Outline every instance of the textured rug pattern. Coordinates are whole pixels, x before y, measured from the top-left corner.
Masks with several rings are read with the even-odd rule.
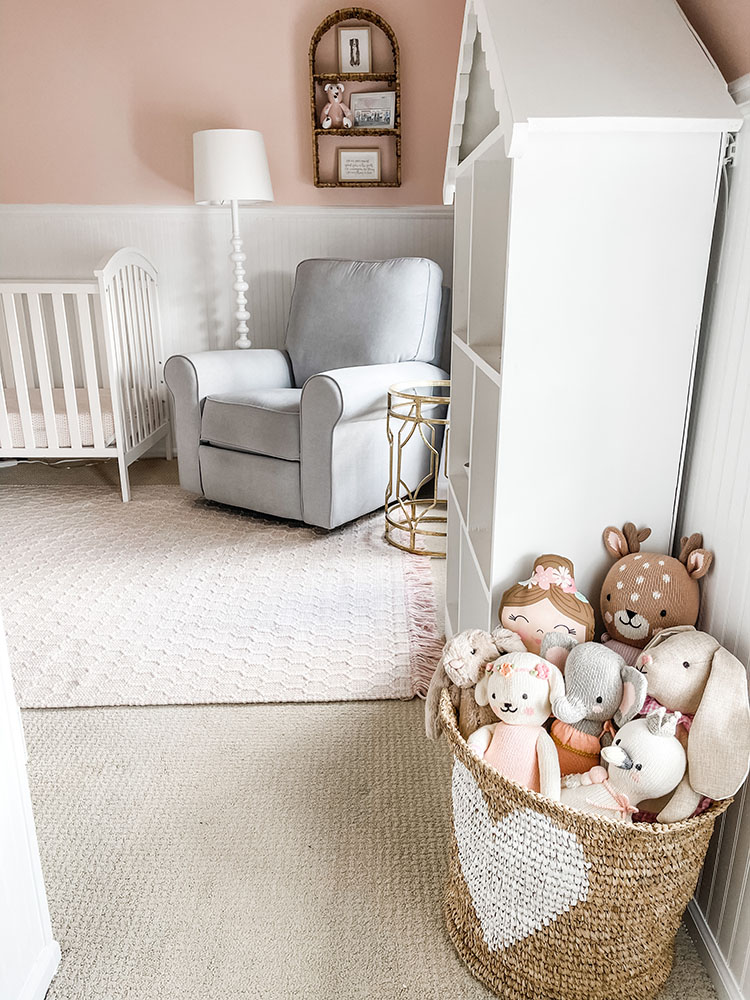
[[[402,553],[384,542],[381,512],[329,533],[199,501],[172,486],[140,487],[127,505],[111,489],[92,487],[7,486],[0,491],[0,589],[18,698],[23,707],[220,703],[368,699],[411,697],[427,664],[435,664],[440,649],[429,560]]]
[[[62,964],[47,1000],[417,1000],[487,1000],[491,995],[471,977],[456,955],[444,929],[441,909],[450,838],[450,756],[444,740],[434,745],[423,739],[422,703],[393,701],[326,705],[202,706],[24,712],[31,788],[54,930],[62,948]],[[716,995],[686,933],[679,932],[675,969],[659,1000],[712,1000]]]

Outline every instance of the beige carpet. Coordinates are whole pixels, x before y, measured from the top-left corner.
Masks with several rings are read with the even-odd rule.
[[[319,705],[133,708],[24,712],[31,785],[54,928],[62,947],[63,963],[48,1000],[319,1000],[431,1000],[487,998],[488,992],[473,980],[457,958],[441,923],[441,895],[448,849],[450,784],[447,746],[427,744],[422,735],[420,702],[372,702]],[[680,931],[677,963],[662,1000],[707,1000],[716,996],[686,934]]]
[[[382,511],[330,532],[203,502],[173,486],[138,486],[127,505],[107,486],[9,485],[0,489],[0,587],[18,700],[23,707],[50,707],[308,701],[412,697],[426,666],[435,665],[442,645],[429,560],[405,554],[384,542]]]

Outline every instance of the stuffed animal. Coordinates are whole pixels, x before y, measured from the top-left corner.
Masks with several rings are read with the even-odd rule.
[[[552,700],[553,721],[550,732],[557,749],[562,775],[582,773],[599,764],[603,732],[612,719],[618,729],[639,714],[647,694],[646,678],[634,667],[627,665],[621,656],[599,643],[589,642],[577,644],[572,637],[553,632],[545,635],[541,648],[541,655],[555,663],[563,671],[565,691]]]
[[[351,109],[343,101],[344,83],[339,82],[335,84],[327,83],[324,88],[330,99],[321,112],[321,124],[324,129],[335,128],[349,128],[353,125]]]
[[[687,772],[669,802],[648,803],[644,808],[657,813],[659,822],[673,822],[692,816],[704,796],[716,800],[734,795],[745,780],[750,762],[750,709],[746,671],[742,663],[719,644],[712,636],[688,626],[679,626],[661,631],[638,657],[637,666],[646,676],[648,695],[645,710],[661,705],[683,713],[677,734],[687,749]]]
[[[551,699],[561,695],[563,686],[562,676],[555,665],[535,654],[525,651],[508,654],[487,665],[475,689],[475,699],[480,706],[490,705],[499,721],[482,727],[469,737],[468,744],[472,751],[509,779],[554,799],[560,798],[560,771],[555,745],[543,726],[550,714]]]
[[[425,704],[425,727],[428,738],[437,739],[440,735],[439,712],[440,693],[448,687],[454,707],[458,710],[459,730],[465,738],[480,726],[493,720],[494,716],[489,708],[480,708],[477,704],[471,689],[478,681],[486,665],[505,652],[522,651],[525,646],[518,635],[499,626],[492,633],[479,629],[472,629],[455,635],[447,641],[430,683]]]
[[[531,577],[512,586],[503,594],[498,615],[502,625],[520,635],[528,651],[539,653],[543,636],[547,632],[556,630],[572,636],[580,642],[594,639],[595,618],[593,609],[586,597],[577,590],[573,574],[574,570],[573,563],[565,557],[552,554],[538,556],[535,561]]]
[[[602,750],[602,756],[608,765],[608,769],[597,765],[585,774],[568,775],[564,780],[560,801],[565,805],[597,815],[630,823],[638,805],[644,799],[669,793],[678,785],[684,774],[686,766],[686,753],[674,733],[681,713],[668,714],[661,708],[644,717],[629,722],[619,731],[613,745]]]
[[[713,559],[712,553],[702,548],[702,535],[696,534],[682,538],[679,559],[665,554],[640,551],[640,545],[651,533],[649,528],[638,529],[629,521],[621,530],[611,526],[604,529],[603,538],[608,553],[616,560],[606,576],[601,592],[601,612],[607,631],[601,640],[623,656],[628,664],[634,665],[639,652],[658,630],[678,625],[694,625],[698,617],[700,598],[698,580],[708,572]]]

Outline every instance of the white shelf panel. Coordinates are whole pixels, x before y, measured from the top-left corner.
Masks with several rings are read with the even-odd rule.
[[[471,221],[472,181],[471,174],[456,180],[454,224],[454,255],[452,301],[452,329],[457,336],[465,340],[468,322],[471,243]]]
[[[501,375],[499,363],[499,348],[494,345],[480,344],[467,344],[455,336],[453,341],[474,364],[482,370],[484,374],[499,385]]]
[[[462,530],[461,516],[453,493],[449,488],[447,499],[448,533],[446,543],[446,590],[445,595],[446,609],[450,609],[449,614],[451,625],[456,626],[458,619],[458,606],[460,587],[460,542]],[[446,629],[451,632],[447,624]]]
[[[471,545],[466,533],[462,530],[460,549],[460,579],[461,583],[458,613],[458,630],[463,631],[474,628],[480,628],[489,630],[491,605],[490,596],[486,588]]]
[[[478,369],[475,374],[471,446],[469,512],[467,522],[467,530],[488,594],[492,584],[492,545],[497,473],[497,451],[499,412],[499,386]]]
[[[503,332],[507,250],[510,209],[512,161],[504,157],[492,160],[477,159],[472,169],[472,209],[468,339],[470,345],[496,346],[496,354],[492,355],[494,367],[499,367]]]

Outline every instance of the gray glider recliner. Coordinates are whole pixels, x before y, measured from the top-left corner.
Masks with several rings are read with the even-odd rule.
[[[382,506],[389,477],[389,445],[386,433],[387,390],[396,381],[414,385],[448,377],[441,365],[448,300],[439,265],[425,258],[402,258],[383,261],[307,260],[298,265],[287,327],[286,350],[213,351],[169,358],[164,377],[173,397],[180,484],[184,488],[219,502],[330,529]],[[428,469],[427,449],[412,449],[406,459],[403,479],[416,484]]]

